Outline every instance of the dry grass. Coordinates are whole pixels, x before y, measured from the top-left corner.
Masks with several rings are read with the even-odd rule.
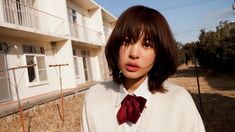
[[[84,94],[80,94],[82,95],[66,97],[65,100],[65,121],[63,122],[60,117],[57,106],[57,104],[60,105],[60,100],[53,101],[49,103],[43,105],[37,106],[24,112],[24,118],[26,131],[35,132],[79,132],[80,130],[80,123],[81,111]],[[10,116],[3,118],[0,119],[0,128],[1,132],[17,132],[22,130],[21,125],[18,114],[15,114]]]

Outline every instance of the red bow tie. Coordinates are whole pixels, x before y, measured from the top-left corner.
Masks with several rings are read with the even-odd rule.
[[[117,117],[119,124],[121,124],[125,122],[129,121],[135,124],[136,124],[136,123],[141,115],[142,112],[144,108],[146,101],[146,99],[142,97],[138,96],[138,97],[134,95],[127,95],[123,100],[121,103],[121,107],[118,112]]]

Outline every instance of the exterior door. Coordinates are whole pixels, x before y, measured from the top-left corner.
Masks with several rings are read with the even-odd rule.
[[[78,24],[77,11],[74,9],[72,9],[68,8],[69,14],[70,27],[71,33],[73,37],[79,37],[77,38],[81,37],[79,35],[79,28]]]
[[[83,64],[85,79],[86,81],[90,81],[92,76],[91,73],[90,58],[90,56],[89,51],[82,50],[81,53],[82,51],[82,56]]]
[[[11,100],[10,87],[9,89],[8,76],[6,69],[5,71],[6,67],[6,59],[5,55],[0,53],[0,103],[3,102],[10,100]]]

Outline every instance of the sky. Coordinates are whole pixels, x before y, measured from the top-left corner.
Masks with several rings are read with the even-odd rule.
[[[195,41],[197,41],[200,33],[200,29],[204,29],[207,31],[214,31],[221,21],[235,21],[235,10],[232,9],[232,5],[234,2],[234,0],[95,0],[96,2],[112,14],[117,17],[125,10],[129,7],[135,5],[142,5],[150,7],[155,9],[159,11],[164,15],[167,20],[176,39],[176,41],[184,43]]]

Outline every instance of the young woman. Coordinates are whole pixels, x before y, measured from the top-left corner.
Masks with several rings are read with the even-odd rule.
[[[166,81],[169,76],[173,75],[176,71],[178,62],[176,44],[166,20],[159,12],[151,8],[140,6],[133,6],[123,12],[117,21],[112,33],[107,43],[106,49],[105,51],[106,57],[113,80],[92,86],[86,94],[83,110],[82,119],[82,126],[81,128],[83,132],[205,132],[204,126],[199,113],[189,93],[184,88],[170,83]]]

